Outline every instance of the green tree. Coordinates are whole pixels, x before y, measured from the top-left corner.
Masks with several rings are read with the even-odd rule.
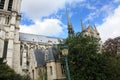
[[[2,58],[0,58],[0,80],[31,80],[29,76],[27,75],[22,76],[19,74],[18,74],[12,69],[7,65],[5,64],[7,63],[4,63]]]
[[[103,52],[107,52],[115,56],[115,55],[120,53],[120,37],[115,37],[117,38],[111,39],[106,40],[103,46]]]
[[[72,80],[120,80],[119,76],[119,72],[120,70],[118,70],[120,67],[120,62],[118,62],[118,59],[110,56],[109,54],[102,54],[98,53],[99,48],[98,44],[98,40],[95,38],[91,36],[83,36],[82,33],[77,33],[76,35],[67,39],[65,45],[66,43],[69,47],[69,53],[68,57],[69,61],[69,65],[71,77]]]

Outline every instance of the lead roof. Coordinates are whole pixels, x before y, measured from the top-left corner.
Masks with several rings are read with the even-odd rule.
[[[31,34],[23,33],[19,33],[19,37],[20,35],[19,40],[21,41],[25,41],[36,42],[47,43],[51,41],[53,44],[59,44],[59,40],[60,41],[64,40],[62,38],[58,38],[46,36],[40,35]]]

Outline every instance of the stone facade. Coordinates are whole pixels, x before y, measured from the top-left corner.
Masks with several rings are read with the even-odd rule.
[[[27,34],[23,33],[19,33],[19,22],[21,18],[20,9],[21,1],[23,0],[0,0],[0,39],[0,57],[4,59],[8,65],[18,73],[22,75],[30,75],[30,77],[34,80],[64,80],[65,78],[65,73],[62,73],[65,71],[63,67],[59,61],[59,54],[54,48],[58,47],[57,46],[63,39],[51,37],[39,35]],[[89,25],[87,29],[85,29],[82,25],[83,31],[86,35],[93,35],[98,38],[100,38],[96,28],[94,29]],[[70,21],[70,18],[67,11],[68,27],[68,36],[71,37],[74,35],[74,31],[72,25]]]
[[[15,69],[16,72],[19,72],[19,62],[18,64],[19,60],[15,57],[21,56],[19,54],[20,50],[19,47],[20,49],[19,33],[19,23],[21,16],[20,12],[20,8],[21,0],[0,0],[0,5],[1,3],[0,8],[0,44],[3,44],[1,45],[0,46],[0,57],[4,57],[4,58],[7,62],[7,63],[10,67]]]
[[[59,61],[57,60],[59,59],[58,55],[60,55],[53,49],[53,45],[55,48],[55,46],[60,43],[58,42],[63,39],[61,39],[44,36],[36,35],[29,34],[19,33],[19,22],[21,18],[20,9],[21,1],[23,0],[0,0],[0,37],[0,57],[4,59],[8,65],[18,73],[19,73],[22,75],[30,75],[30,77],[34,80],[45,80],[47,77],[47,80],[61,80],[64,78],[65,78],[61,71],[61,65]],[[52,70],[52,75],[49,74],[51,73],[50,71]]]
[[[62,41],[63,39],[54,38],[45,36],[37,35],[30,34],[20,33],[20,43],[21,41],[20,47],[21,45],[20,50],[20,61],[21,65],[20,65],[22,70],[22,74],[26,74],[30,75],[32,79],[36,80],[40,79],[38,80],[45,80],[47,77],[47,80],[60,80],[65,79],[65,74],[62,73],[62,69],[61,64],[59,61],[59,55],[54,48],[56,48],[59,43],[59,41]]]
[[[81,21],[81,26],[83,35],[86,36],[91,36],[95,37],[98,41],[98,44],[99,48],[98,53],[101,53],[102,49],[102,42],[98,31],[97,30],[96,26],[95,25],[93,26],[92,27],[88,21],[88,25],[87,29]]]

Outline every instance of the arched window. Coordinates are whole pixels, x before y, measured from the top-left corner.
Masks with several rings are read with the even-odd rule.
[[[50,74],[53,75],[52,66],[50,66]]]
[[[6,16],[5,24],[9,24],[10,19],[9,15],[7,18]]]
[[[5,40],[4,43],[3,55],[3,58],[6,58],[7,54],[8,42],[8,40]]]

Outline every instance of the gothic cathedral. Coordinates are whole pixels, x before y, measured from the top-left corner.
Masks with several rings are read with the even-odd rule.
[[[33,80],[37,80],[37,79],[41,80],[45,80],[46,76],[48,80],[56,80],[60,79],[61,80],[65,78],[64,72],[62,70],[62,66],[58,60],[59,56],[57,52],[53,49],[53,45],[55,48],[56,46],[62,39],[45,36],[29,34],[21,33],[19,33],[19,24],[21,17],[20,11],[21,1],[23,0],[0,0],[0,57],[5,59],[3,60],[6,61],[7,65],[8,65],[18,73],[22,75],[30,75],[30,76]]]
[[[45,80],[46,78],[49,80],[63,80],[67,77],[65,77],[65,72],[64,67],[59,61],[60,54],[55,50],[55,49],[60,42],[64,40],[63,39],[46,36],[30,34],[23,33],[19,33],[19,24],[21,17],[20,11],[21,1],[23,0],[0,0],[0,58],[4,58],[4,62],[5,60],[7,64],[8,65],[18,73],[22,75],[28,75],[34,80]],[[86,35],[92,34],[93,35],[98,38],[99,38],[99,34],[96,29],[96,28],[93,29],[90,25],[85,29],[83,25],[82,24],[82,29]],[[67,10],[66,10],[68,22],[68,36],[70,36],[70,37],[74,35],[74,32]]]

